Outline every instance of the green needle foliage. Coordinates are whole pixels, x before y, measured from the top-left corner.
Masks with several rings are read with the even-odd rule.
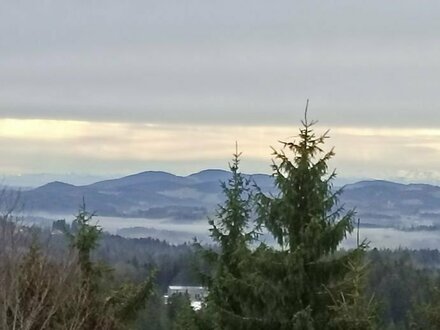
[[[374,296],[368,297],[364,293],[368,272],[367,270],[368,264],[364,262],[364,251],[358,248],[357,253],[352,255],[353,259],[348,262],[347,267],[349,272],[346,276],[345,280],[341,285],[341,289],[338,296],[334,296],[330,291],[334,305],[329,307],[333,311],[331,323],[331,327],[335,329],[346,330],[366,330],[375,328],[376,320],[376,311],[377,307],[374,300]]]
[[[93,213],[89,213],[86,208],[84,200],[72,224],[72,231],[66,230],[65,233],[69,240],[71,246],[78,254],[78,263],[85,281],[92,282],[96,274],[92,274],[98,270],[93,264],[91,260],[91,253],[98,245],[99,239],[102,233],[102,229],[98,226],[91,223],[95,214]]]
[[[267,196],[261,192],[258,196],[259,221],[273,236],[279,246],[276,250],[262,245],[255,253],[263,276],[259,284],[260,295],[264,297],[261,312],[262,317],[271,320],[271,329],[330,329],[332,297],[328,292],[337,292],[339,285],[350,271],[346,266],[355,250],[339,257],[334,254],[338,246],[348,233],[352,232],[353,211],[344,213],[342,207],[338,205],[338,197],[341,192],[333,189],[332,182],[336,175],[334,171],[329,173],[328,163],[334,155],[333,149],[324,153],[323,145],[328,137],[327,132],[318,136],[313,131],[314,122],[307,121],[307,108],[297,140],[280,143],[284,146],[281,151],[274,150],[273,176],[279,192],[277,196]]]
[[[363,298],[363,278],[366,270],[362,265],[363,252],[367,248],[364,243],[354,250],[341,253],[336,250],[342,241],[353,229],[353,211],[345,212],[338,204],[338,197],[341,191],[334,191],[332,183],[336,172],[328,172],[328,163],[334,155],[333,149],[324,153],[323,145],[328,137],[327,132],[317,137],[312,128],[315,123],[307,121],[307,109],[297,140],[290,142],[281,142],[283,146],[281,151],[274,150],[273,176],[278,193],[274,195],[266,195],[257,189],[257,195],[253,197],[249,183],[238,171],[240,153],[236,153],[230,166],[232,177],[223,187],[225,202],[219,208],[216,221],[210,220],[212,238],[219,244],[219,253],[209,253],[214,265],[214,272],[208,282],[210,291],[207,303],[207,310],[212,312],[215,329],[373,329],[373,314],[372,303]],[[262,226],[272,235],[278,246],[269,246],[265,243],[255,246]],[[253,215],[257,215],[257,221],[251,221]]]
[[[219,252],[210,251],[210,257],[214,264],[214,274],[209,280],[209,288],[208,307],[213,313],[214,322],[219,329],[246,329],[246,323],[241,322],[248,312],[246,302],[252,295],[252,289],[248,277],[252,253],[249,245],[255,240],[256,232],[248,229],[252,212],[252,199],[250,182],[239,171],[240,155],[238,151],[234,154],[233,161],[230,165],[231,177],[228,182],[222,184],[225,201],[218,209],[216,220],[210,220],[212,239],[219,244]]]
[[[414,308],[415,317],[413,316],[414,319],[411,323],[411,329],[421,330],[424,329],[429,330],[433,330],[440,329],[440,276],[430,282],[430,298],[428,302],[420,304]]]
[[[92,261],[91,255],[94,249],[98,246],[98,242],[102,231],[97,225],[92,223],[94,214],[87,211],[84,202],[72,225],[72,230],[66,233],[70,240],[72,249],[77,252],[78,258],[78,264],[81,276],[81,296],[83,296],[83,303],[80,309],[83,320],[82,329],[86,330],[105,329],[125,329],[136,319],[137,313],[145,307],[146,303],[153,291],[153,276],[151,275],[142,283],[138,285],[127,283],[115,289],[110,276],[111,270],[103,265]]]

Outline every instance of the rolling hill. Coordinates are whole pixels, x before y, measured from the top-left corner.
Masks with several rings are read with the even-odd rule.
[[[222,170],[206,170],[187,176],[178,176],[164,172],[148,171],[120,178],[98,182],[89,185],[77,186],[59,182],[53,182],[34,189],[22,192],[22,198],[28,213],[36,211],[50,213],[75,213],[84,196],[88,209],[93,210],[102,216],[157,218],[167,218],[173,221],[194,221],[206,218],[223,199],[220,182],[228,180],[230,173]],[[341,203],[347,209],[355,208],[358,216],[364,225],[396,228],[419,226],[440,225],[440,187],[426,184],[404,184],[375,180],[346,185],[341,196]],[[265,192],[275,193],[272,179],[268,174],[247,175]]]

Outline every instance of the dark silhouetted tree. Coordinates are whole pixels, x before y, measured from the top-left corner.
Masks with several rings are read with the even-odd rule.
[[[256,251],[259,261],[259,268],[263,270],[263,277],[260,281],[261,300],[261,317],[273,324],[271,329],[326,329],[330,327],[333,312],[330,307],[333,303],[332,297],[338,296],[341,284],[351,271],[347,266],[357,249],[339,257],[335,255],[336,250],[347,234],[352,232],[353,211],[344,212],[343,208],[338,205],[338,197],[342,191],[333,189],[332,182],[336,174],[328,171],[328,163],[334,155],[333,149],[327,152],[323,150],[328,134],[316,135],[313,130],[314,122],[307,119],[307,107],[297,139],[289,142],[281,142],[283,147],[280,151],[273,149],[275,158],[273,165],[273,175],[278,192],[276,196],[268,196],[262,193],[258,194],[259,206],[259,220],[272,235],[280,247],[275,249],[262,246]]]

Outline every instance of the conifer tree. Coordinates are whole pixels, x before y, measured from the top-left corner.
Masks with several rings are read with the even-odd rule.
[[[373,294],[371,297],[367,297],[364,292],[366,281],[368,263],[364,262],[364,255],[363,246],[358,245],[356,253],[352,254],[352,259],[348,261],[346,266],[349,272],[341,285],[338,297],[329,292],[335,305],[329,307],[333,311],[330,323],[332,328],[343,330],[364,330],[375,329],[376,321],[376,307]]]
[[[98,277],[99,268],[94,265],[91,259],[91,253],[98,245],[102,230],[98,225],[91,223],[95,214],[93,213],[89,213],[86,209],[85,202],[84,199],[78,213],[72,223],[72,230],[65,230],[65,234],[68,238],[71,246],[78,254],[78,264],[80,268],[84,283],[90,289],[94,288],[97,275]]]
[[[328,163],[334,155],[333,149],[324,153],[323,145],[328,136],[327,132],[317,137],[313,130],[314,123],[307,120],[307,105],[305,115],[297,140],[281,143],[283,147],[280,151],[274,150],[273,177],[279,193],[275,196],[267,196],[261,192],[258,197],[259,220],[272,235],[279,246],[278,250],[262,245],[256,252],[259,267],[262,271],[262,277],[260,281],[261,311],[262,318],[270,321],[272,329],[328,329],[330,325],[331,312],[329,307],[332,303],[329,291],[333,293],[349,271],[346,266],[352,252],[337,258],[334,253],[341,242],[352,229],[353,210],[343,214],[343,208],[337,204],[340,191],[334,191],[332,182],[336,175],[334,171],[329,173]]]
[[[250,181],[239,172],[240,154],[237,150],[230,165],[231,177],[227,183],[222,183],[222,187],[225,198],[224,204],[219,206],[216,220],[210,220],[212,239],[219,244],[219,252],[210,251],[210,256],[214,263],[214,273],[209,282],[208,309],[213,312],[214,322],[219,329],[247,329],[246,314],[246,302],[251,296],[249,281],[247,277],[251,260],[251,251],[249,246],[254,240],[256,234],[254,230],[248,228],[252,210],[251,201],[252,199]]]
[[[71,246],[77,253],[78,257],[78,264],[81,276],[81,295],[85,296],[84,302],[80,312],[83,316],[83,322],[82,327],[84,330],[107,329],[126,329],[136,317],[138,312],[144,308],[148,299],[153,291],[153,274],[140,284],[136,285],[127,283],[123,284],[118,288],[114,289],[110,277],[111,269],[102,264],[97,263],[92,260],[91,255],[94,249],[98,246],[98,242],[101,235],[101,228],[92,222],[93,218],[96,214],[87,212],[84,201],[79,212],[72,224],[72,231],[66,231],[66,234],[70,240]]]

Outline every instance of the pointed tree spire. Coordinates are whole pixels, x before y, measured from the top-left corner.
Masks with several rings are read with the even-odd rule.
[[[343,257],[337,257],[334,253],[342,241],[353,229],[353,211],[343,212],[343,208],[338,203],[338,197],[341,191],[335,190],[332,182],[336,174],[328,169],[328,162],[334,155],[334,150],[324,151],[324,144],[328,137],[328,131],[318,136],[314,131],[315,121],[308,120],[308,100],[298,136],[291,141],[280,141],[282,146],[281,150],[273,149],[274,160],[272,165],[275,184],[279,194],[269,196],[262,193],[258,195],[259,220],[279,245],[278,249],[262,248],[261,258],[267,265],[267,272],[263,276],[271,285],[266,295],[269,301],[266,306],[274,306],[266,312],[270,315],[277,315],[273,329],[293,327],[322,329],[327,327],[332,312],[328,307],[333,303],[327,291],[337,290],[337,286],[351,270],[345,266],[351,252]]]

